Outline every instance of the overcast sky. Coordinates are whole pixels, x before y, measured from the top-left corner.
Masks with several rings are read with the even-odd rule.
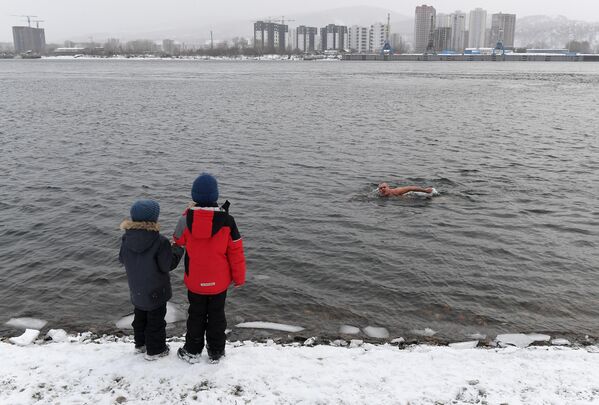
[[[167,1],[149,0],[0,0],[0,42],[12,42],[11,25],[26,25],[26,19],[11,15],[35,15],[44,22],[40,24],[46,29],[47,42],[60,41],[76,36],[80,37],[97,33],[149,32],[155,30],[172,29],[184,24],[189,27],[192,23],[200,25],[216,24],[220,21],[260,18],[309,12],[341,7],[362,5],[379,6],[405,15],[412,16],[416,7],[425,1],[395,0],[306,0],[292,3],[270,0],[251,1],[245,0],[171,0]],[[468,11],[476,7],[481,7],[493,12],[515,13],[519,16],[536,15],[563,15],[569,18],[599,22],[599,0],[500,0],[436,0],[426,3],[434,6],[439,12],[447,12],[457,10]]]

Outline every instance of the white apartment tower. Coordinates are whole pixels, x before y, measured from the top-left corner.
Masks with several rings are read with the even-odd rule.
[[[439,13],[436,15],[435,24],[435,28],[451,28],[452,22],[452,15],[450,14]]]
[[[431,31],[435,28],[436,14],[435,7],[424,5],[416,7],[415,16],[414,45],[414,53],[424,53],[427,49],[429,42],[431,39]]]
[[[370,26],[370,52],[379,52],[382,50],[385,43],[386,37],[387,28],[386,24],[380,23],[376,23]]]
[[[485,47],[486,41],[487,11],[481,8],[477,8],[474,10],[470,11],[469,18],[469,36],[468,47],[477,49]]]
[[[354,52],[361,53],[366,53],[370,51],[370,41],[369,28],[355,25],[348,28],[348,39],[349,49]]]
[[[451,32],[451,49],[457,52],[461,52],[465,49],[466,23],[466,14],[459,11],[454,12],[450,17],[451,26],[450,24]]]
[[[492,20],[490,36],[490,45],[494,47],[500,40],[505,48],[513,48],[514,44],[516,20],[516,14],[507,14],[499,13],[492,15]]]

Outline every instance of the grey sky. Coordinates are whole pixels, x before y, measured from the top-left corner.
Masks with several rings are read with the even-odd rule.
[[[302,13],[348,6],[366,5],[382,7],[409,16],[413,15],[415,6],[425,3],[424,1],[388,0],[306,0],[290,3],[273,0],[250,1],[244,0],[171,0],[167,1],[145,0],[0,0],[0,42],[12,42],[11,26],[27,24],[25,19],[12,16],[28,14],[35,15],[42,19],[48,42],[57,41],[99,33],[105,34],[130,32],[150,32],[155,30],[174,29],[180,26],[192,27],[196,25],[218,24],[219,21],[227,21],[285,15],[291,16],[295,13]],[[515,13],[521,16],[542,14],[547,15],[563,15],[569,18],[599,22],[599,0],[581,0],[559,1],[535,0],[437,0],[425,2],[436,7],[439,12],[448,12],[456,10],[468,11],[476,7],[481,7],[493,12]],[[101,41],[106,38],[93,38]]]

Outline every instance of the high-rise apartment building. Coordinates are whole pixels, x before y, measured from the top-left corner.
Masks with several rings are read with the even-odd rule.
[[[485,47],[486,41],[487,13],[487,11],[481,8],[477,8],[474,10],[470,11],[469,18],[469,33],[468,48],[481,48]]]
[[[19,53],[30,52],[37,54],[44,52],[46,46],[45,37],[45,32],[43,28],[37,28],[21,26],[12,26],[13,34],[13,39],[15,52]]]
[[[371,53],[372,52],[378,53],[383,49],[385,42],[387,38],[387,25],[382,23],[376,23],[370,26],[370,38],[369,43]]]
[[[516,20],[516,14],[507,14],[499,13],[492,15],[490,38],[490,45],[494,47],[499,42],[501,42],[505,48],[514,48]]]
[[[404,50],[405,45],[401,36],[399,33],[390,33],[389,37],[389,41],[391,46],[395,51],[397,53],[403,52]]]
[[[431,31],[435,29],[436,11],[434,7],[426,5],[416,6],[415,17],[414,42],[414,53],[422,53],[426,51],[430,40],[432,40],[431,35]]]
[[[162,51],[166,54],[170,55],[174,55],[176,51],[176,48],[175,41],[170,39],[164,39],[162,42]]]
[[[452,31],[450,27],[439,27],[434,30],[433,40],[434,48],[436,52],[440,52],[451,49],[451,39],[452,37],[451,33]]]
[[[296,35],[295,44],[295,48],[303,52],[312,52],[316,50],[316,39],[318,31],[317,27],[308,27],[302,25],[297,28]]]
[[[459,11],[455,11],[457,12],[450,14],[451,42],[450,49],[457,52],[461,52],[465,49],[466,25],[466,14]]]
[[[328,25],[320,30],[321,44],[322,42],[321,48],[323,51],[330,50],[343,50],[347,49],[348,45],[348,30],[347,26],[341,26],[333,24]]]
[[[286,48],[286,34],[289,30],[287,25],[269,22],[257,21],[259,22],[254,23],[254,44],[255,48],[263,52],[285,52]]]
[[[452,23],[452,14],[438,13],[436,14],[435,23],[435,28],[446,27],[450,28]]]
[[[349,49],[353,52],[361,53],[365,53],[370,52],[370,29],[366,27],[354,25],[348,28],[348,45]]]

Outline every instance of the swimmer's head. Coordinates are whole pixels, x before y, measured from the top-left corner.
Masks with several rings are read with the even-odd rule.
[[[381,196],[385,196],[389,195],[390,191],[389,185],[386,183],[380,183],[378,187],[378,191]]]

